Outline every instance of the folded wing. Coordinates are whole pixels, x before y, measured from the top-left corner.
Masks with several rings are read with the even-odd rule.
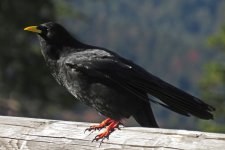
[[[149,73],[140,67],[129,61],[118,56],[110,55],[105,56],[103,55],[91,55],[87,53],[86,56],[84,54],[82,57],[72,56],[67,60],[65,61],[65,65],[75,69],[94,79],[98,82],[100,82],[107,85],[108,84],[121,87],[125,89],[131,93],[137,96],[142,100],[149,101],[143,96],[142,92],[147,93],[157,98],[163,102],[154,101],[152,102],[158,103],[163,106],[180,114],[188,116],[193,115],[200,118],[205,119],[212,119],[213,117],[212,113],[215,109],[198,98],[191,95],[187,93],[182,90],[177,88],[166,82]]]

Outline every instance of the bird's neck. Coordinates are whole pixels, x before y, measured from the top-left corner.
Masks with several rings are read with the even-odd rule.
[[[60,57],[68,54],[71,53],[82,51],[88,49],[93,49],[98,47],[94,46],[93,46],[85,44],[76,39],[69,36],[67,38],[67,36],[63,38],[63,41],[59,40],[56,40],[59,42],[52,41],[41,36],[38,36],[39,38],[42,53],[46,61],[48,61],[47,60],[52,62],[57,61]]]

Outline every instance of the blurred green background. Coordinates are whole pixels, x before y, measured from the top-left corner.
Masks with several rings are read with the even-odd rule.
[[[215,1],[211,0],[170,0],[166,1],[160,0],[125,0],[121,1],[117,0],[110,1],[98,0],[41,0],[37,1],[23,0],[0,0],[0,99],[0,115],[20,116],[31,117],[81,121],[98,122],[102,119],[95,110],[91,109],[75,100],[64,88],[59,86],[50,74],[41,55],[38,41],[35,35],[23,31],[24,26],[37,25],[50,21],[55,21],[63,25],[75,36],[84,42],[110,49],[135,62],[161,78],[194,95],[203,99],[217,108],[214,121],[203,121],[193,117],[187,118],[162,108],[161,106],[153,105],[157,120],[162,128],[174,128],[209,131],[216,132],[225,132],[225,51],[225,4],[224,0]],[[136,126],[137,124],[131,119],[127,122],[127,126]]]

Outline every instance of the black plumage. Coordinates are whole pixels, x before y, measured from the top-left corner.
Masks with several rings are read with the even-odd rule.
[[[215,109],[201,100],[175,87],[153,75],[132,62],[123,58],[115,53],[103,48],[98,47],[85,44],[72,37],[62,26],[56,23],[50,22],[38,26],[25,28],[25,30],[37,32],[40,41],[42,53],[53,75],[59,84],[63,85],[75,98],[94,108],[102,114],[114,120],[119,120],[133,116],[141,126],[150,127],[158,127],[151,108],[150,105],[150,100],[180,114],[187,116],[193,115],[202,119],[212,119],[213,117],[212,113]],[[156,101],[149,99],[149,94],[159,99],[161,101]]]

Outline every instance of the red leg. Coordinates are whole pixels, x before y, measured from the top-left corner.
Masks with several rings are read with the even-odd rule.
[[[98,130],[100,130],[108,125],[112,122],[113,122],[113,120],[109,118],[108,118],[103,121],[98,125],[93,125],[86,129],[85,131],[88,131],[86,130],[90,131],[95,130],[93,131]]]
[[[109,137],[109,135],[116,129],[114,128],[119,128],[119,125],[122,123],[119,121],[111,120],[110,124],[106,127],[105,131],[104,131],[96,136],[93,140],[94,142],[95,140],[98,141],[100,139],[104,140],[104,139]]]

